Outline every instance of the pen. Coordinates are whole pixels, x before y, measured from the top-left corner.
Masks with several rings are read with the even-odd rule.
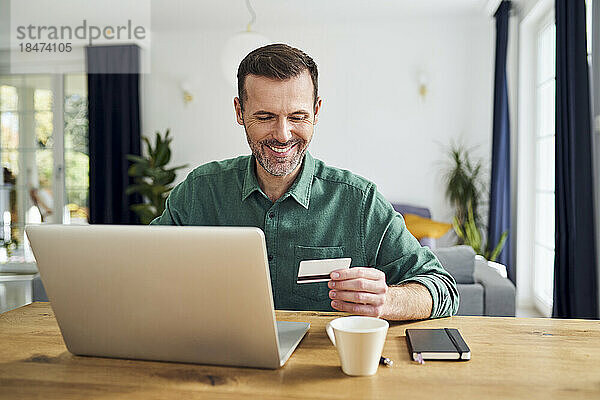
[[[393,365],[393,361],[390,359],[386,357],[381,356],[380,359],[380,364],[386,365],[388,367],[392,367]]]

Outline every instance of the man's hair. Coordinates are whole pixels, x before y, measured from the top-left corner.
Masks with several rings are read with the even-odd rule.
[[[237,74],[238,86],[238,95],[241,107],[243,111],[244,102],[247,98],[247,93],[245,87],[245,77],[250,74],[274,79],[285,80],[299,75],[305,70],[309,70],[313,85],[313,97],[314,105],[316,105],[318,89],[318,73],[317,66],[311,57],[299,49],[283,44],[270,44],[254,50],[247,55],[240,63]]]

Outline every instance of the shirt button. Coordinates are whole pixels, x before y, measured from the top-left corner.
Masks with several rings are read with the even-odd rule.
[[[275,217],[275,213],[273,212],[272,211],[269,215],[269,219],[270,217],[271,219]]]
[[[268,260],[271,261],[273,260],[273,256],[269,254],[268,256]]]

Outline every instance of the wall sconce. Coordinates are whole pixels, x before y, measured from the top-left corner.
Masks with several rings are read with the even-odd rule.
[[[186,105],[192,102],[194,97],[193,96],[193,92],[191,88],[191,84],[186,81],[181,83],[180,87],[182,91],[183,99],[184,104]]]
[[[418,73],[418,93],[420,97],[421,101],[423,101],[424,102],[428,92],[428,84],[429,82],[427,74],[422,71]]]

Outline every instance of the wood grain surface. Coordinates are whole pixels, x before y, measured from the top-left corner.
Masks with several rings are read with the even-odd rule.
[[[0,315],[0,399],[36,398],[51,399],[108,399],[116,398],[139,399],[193,399],[200,398],[223,399],[241,398],[248,399],[347,399],[383,398],[388,399],[444,399],[465,398],[526,399],[579,398],[600,399],[600,321],[524,318],[456,317],[433,320],[405,322],[391,322],[383,354],[396,362],[393,368],[380,367],[376,375],[369,377],[349,377],[342,373],[336,351],[327,338],[324,327],[329,320],[345,314],[337,313],[276,311],[279,320],[306,321],[312,324],[308,333],[285,366],[278,370],[268,370],[74,356],[67,351],[49,303],[34,303]],[[405,328],[458,328],[472,350],[472,360],[464,362],[448,361],[428,361],[422,366],[410,360],[405,340]]]

